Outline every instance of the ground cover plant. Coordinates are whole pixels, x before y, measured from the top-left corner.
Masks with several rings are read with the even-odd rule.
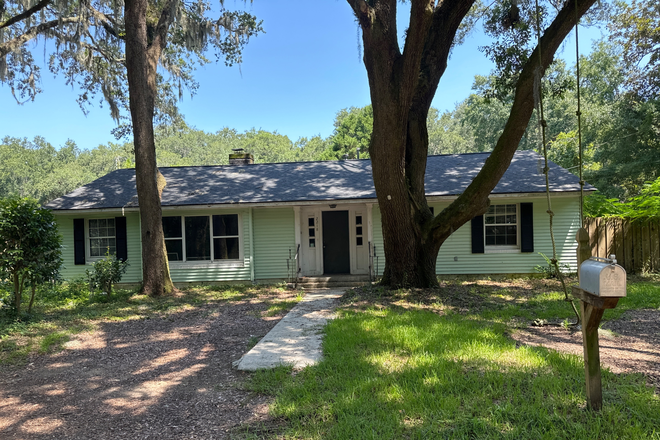
[[[508,336],[531,324],[569,326],[573,315],[556,280],[532,280],[444,280],[440,289],[423,289],[388,291],[378,288],[355,289],[346,295],[338,317],[327,326],[324,347],[325,358],[319,365],[295,372],[285,368],[255,373],[250,383],[251,390],[274,395],[270,414],[281,423],[273,429],[284,438],[517,438],[573,438],[586,439],[643,438],[660,439],[660,398],[657,389],[648,385],[643,374],[615,374],[605,370],[603,374],[604,407],[600,414],[586,410],[583,361],[581,357],[523,344]],[[660,283],[652,280],[633,280],[629,285],[628,296],[615,310],[606,312],[605,321],[620,317],[622,313],[639,308],[660,310]],[[259,436],[264,428],[254,427],[253,434]]]

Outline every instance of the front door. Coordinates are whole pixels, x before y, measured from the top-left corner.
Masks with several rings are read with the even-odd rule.
[[[350,258],[349,247],[350,243],[349,236],[349,211],[322,211],[323,260],[324,274],[350,274]]]

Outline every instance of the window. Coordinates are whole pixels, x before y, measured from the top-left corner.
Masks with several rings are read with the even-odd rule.
[[[358,246],[362,246],[363,244],[363,233],[362,220],[362,216],[360,215],[356,215],[356,245]]]
[[[185,261],[189,262],[202,261],[240,260],[240,247],[239,218],[238,214],[227,214],[225,215],[199,216],[190,216],[186,217],[174,216],[163,217],[163,225],[166,247],[169,261]]]
[[[213,245],[214,251],[213,256],[214,260],[230,260],[239,258],[239,238],[238,215],[213,215]]]
[[[485,243],[486,247],[493,246],[503,249],[518,249],[518,213],[516,204],[507,204],[505,205],[491,205],[484,216],[485,238]]]
[[[168,260],[171,261],[183,261],[183,246],[182,223],[182,217],[162,217],[164,234]]]
[[[311,216],[313,217],[308,217],[308,246],[311,248],[317,247],[315,245],[315,229],[316,231],[315,222],[315,217]]]
[[[116,243],[115,218],[110,218],[108,219],[90,219],[88,225],[89,247],[90,257],[104,257],[107,253],[112,254],[116,254]]]

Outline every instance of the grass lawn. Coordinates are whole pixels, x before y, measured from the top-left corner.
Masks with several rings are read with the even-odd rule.
[[[89,296],[88,291],[75,286],[65,286],[47,292],[42,292],[31,316],[24,315],[19,321],[9,312],[8,308],[0,309],[0,364],[18,364],[26,362],[30,355],[47,353],[60,350],[65,342],[69,340],[71,335],[83,331],[92,331],[103,321],[119,321],[139,319],[149,319],[195,309],[202,305],[225,302],[258,301],[265,303],[266,309],[261,315],[268,317],[286,314],[301,298],[278,299],[277,294],[283,288],[270,286],[206,286],[194,287],[181,290],[179,294],[154,298],[144,295],[140,295],[131,290],[118,290],[108,297],[97,295]]]
[[[581,357],[561,354],[541,348],[520,347],[506,335],[533,320],[574,321],[573,313],[554,281],[526,280],[504,282],[455,280],[444,282],[441,290],[383,292],[378,289],[362,289],[349,294],[338,318],[327,325],[324,343],[325,360],[294,375],[288,368],[256,372],[249,383],[253,390],[275,396],[270,413],[282,421],[284,428],[277,433],[285,438],[352,439],[502,438],[521,439],[660,439],[660,398],[640,375],[617,375],[603,371],[603,411],[597,414],[585,408],[584,365]],[[630,308],[660,308],[660,284],[656,281],[636,281],[629,284],[628,297],[613,311],[606,311],[605,319],[613,319]]]

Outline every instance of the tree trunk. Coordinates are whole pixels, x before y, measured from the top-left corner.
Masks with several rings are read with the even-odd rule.
[[[474,2],[469,0],[419,1],[412,2],[410,23],[406,35],[403,53],[399,50],[396,23],[397,0],[348,0],[362,28],[365,66],[368,74],[374,118],[373,132],[370,146],[374,183],[381,212],[386,264],[382,283],[391,287],[407,286],[428,287],[437,285],[435,266],[440,247],[452,233],[477,215],[483,214],[489,206],[489,195],[509,166],[531,116],[534,106],[533,93],[535,72],[539,69],[541,75],[550,64],[558,47],[575,24],[575,20],[586,12],[596,0],[582,0],[576,5],[575,0],[566,2],[544,34],[539,45],[531,54],[520,75],[510,116],[502,134],[482,169],[461,195],[433,219],[426,201],[424,183],[428,142],[426,120],[431,103],[446,67],[448,58],[458,27]]]
[[[14,306],[17,315],[20,315],[22,291],[20,279],[18,271],[16,271],[13,276],[14,290]]]
[[[35,297],[36,291],[36,284],[33,278],[31,281],[31,295],[27,311],[29,315],[31,313]]]
[[[136,184],[140,210],[142,249],[143,279],[142,292],[151,295],[170,294],[174,288],[170,277],[162,225],[162,213],[160,199],[164,179],[157,168],[153,127],[153,121],[156,93],[156,71],[160,49],[151,52],[147,35],[146,17],[148,4],[147,0],[126,0],[125,5],[126,37],[126,55],[127,75],[129,86],[130,108],[133,128],[136,170]]]

